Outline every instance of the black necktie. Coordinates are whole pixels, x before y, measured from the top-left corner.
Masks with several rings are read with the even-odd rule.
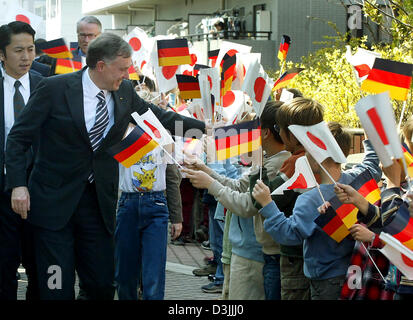
[[[14,120],[16,121],[17,118],[23,108],[24,108],[25,104],[22,94],[20,92],[19,88],[21,85],[21,84],[19,80],[16,80],[14,84],[15,91],[13,99],[14,111]]]
[[[109,115],[104,94],[104,92],[100,91],[97,96],[99,101],[97,105],[96,110],[95,122],[93,126],[89,132],[89,136],[91,143],[93,151],[96,151],[100,144],[103,138],[104,131],[105,131],[109,123]],[[88,179],[90,183],[94,181],[94,176],[93,172],[89,175]]]

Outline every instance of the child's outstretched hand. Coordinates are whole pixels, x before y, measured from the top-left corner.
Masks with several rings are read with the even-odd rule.
[[[259,204],[263,207],[267,205],[272,202],[271,193],[270,195],[270,190],[261,180],[257,180],[257,182],[253,190],[252,195]]]
[[[200,189],[208,189],[214,180],[212,177],[211,177],[206,173],[202,171],[197,171],[189,169],[183,169],[182,172],[184,172],[186,176],[186,178],[189,178],[191,183],[195,188]]]
[[[327,201],[325,202],[319,207],[317,209],[320,214],[325,214],[329,206],[330,208],[331,204]]]
[[[367,200],[356,190],[351,186],[349,185],[337,183],[335,187],[334,186],[334,191],[336,194],[339,200],[344,204],[352,204],[356,206],[361,212],[363,214],[367,214],[368,208],[369,205]]]

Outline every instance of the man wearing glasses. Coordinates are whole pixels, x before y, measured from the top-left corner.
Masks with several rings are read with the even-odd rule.
[[[74,61],[80,58],[82,62],[82,66],[84,66],[89,43],[99,35],[101,34],[102,28],[101,22],[94,16],[86,16],[81,18],[77,23],[78,48],[72,52],[74,56]]]

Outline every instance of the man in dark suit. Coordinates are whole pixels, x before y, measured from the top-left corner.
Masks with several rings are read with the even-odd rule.
[[[118,190],[118,163],[106,150],[121,140],[135,111],[141,114],[150,108],[168,130],[175,134],[191,131],[191,136],[200,137],[205,130],[205,123],[181,116],[173,112],[167,112],[139,98],[128,78],[128,69],[132,63],[131,57],[132,51],[128,43],[115,34],[103,33],[89,44],[86,67],[78,72],[45,78],[41,82],[8,136],[6,156],[7,187],[12,190],[12,209],[34,225],[35,250],[39,283],[41,299],[74,299],[75,269],[84,289],[90,299],[113,299],[114,291],[113,283],[114,269],[113,236]],[[24,164],[24,153],[32,144],[34,134],[40,134],[40,144],[28,185]]]
[[[5,167],[5,146],[6,138],[14,122],[42,77],[29,71],[35,55],[34,42],[35,32],[30,25],[22,22],[16,21],[0,27],[0,58],[2,62],[3,69],[0,80],[0,199],[0,299],[17,300],[17,281],[16,274],[21,261],[26,269],[29,281],[26,295],[26,299],[37,299],[37,289],[33,249],[30,228],[27,222],[11,209],[11,192],[4,191],[6,174]],[[24,159],[24,170],[26,174],[30,171],[33,157],[32,150],[28,150]]]

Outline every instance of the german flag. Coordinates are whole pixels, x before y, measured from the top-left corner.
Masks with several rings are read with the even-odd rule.
[[[223,97],[227,92],[231,90],[232,82],[233,81],[236,64],[236,55],[231,56],[227,55],[226,55],[223,60],[221,75],[221,97]]]
[[[274,84],[272,91],[274,91],[281,88],[286,87],[293,78],[302,71],[305,69],[303,68],[292,68],[283,73],[280,77]]]
[[[211,60],[211,66],[214,67],[215,67],[215,65],[220,49],[215,49],[217,50],[208,51],[208,59]]]
[[[49,56],[56,58],[68,58],[72,60],[73,56],[71,52],[65,42],[63,38],[58,38],[60,39],[57,39],[38,44],[38,48],[42,50],[43,52]]]
[[[129,79],[132,80],[139,80],[139,76],[135,69],[133,65],[131,65],[128,70],[129,75]]]
[[[159,66],[174,66],[186,64],[191,64],[192,62],[191,57],[189,53],[188,43],[187,39],[169,39],[165,40],[157,40],[158,58]]]
[[[201,95],[199,83],[197,77],[192,76],[188,75],[176,75],[176,77],[181,98],[184,99],[192,99],[201,98]]]
[[[258,119],[229,126],[217,128],[214,131],[215,144],[217,157],[217,160],[224,160],[236,156],[257,150],[261,147],[261,132],[259,119]]]
[[[81,61],[78,61],[69,59],[65,59],[57,58],[56,61],[55,73],[58,74],[64,74],[74,72],[82,69],[82,65]]]
[[[121,141],[117,144],[108,149],[108,152],[120,163],[127,168],[131,167],[134,164],[138,161],[145,155],[157,147],[158,143],[154,140],[138,126],[134,126],[136,127]]]
[[[278,53],[278,59],[282,61],[286,60],[287,55],[291,41],[290,37],[287,35],[283,35],[281,39],[280,45]]]
[[[325,214],[320,214],[314,221],[324,232],[338,243],[339,243],[350,233],[347,227],[340,218],[337,214],[332,207],[328,207]]]
[[[384,232],[388,233],[398,240],[407,247],[411,250],[413,250],[413,219],[410,217],[407,205],[403,203],[399,208],[397,212],[390,218],[386,220],[383,230]]]
[[[372,204],[379,205],[381,198],[380,194],[380,190],[376,182],[369,171],[365,170],[349,184],[362,195],[368,202]],[[344,224],[349,228],[357,222],[357,217],[358,209],[352,204],[343,204],[336,196],[329,200],[331,205]]]
[[[369,73],[367,78],[361,83],[361,89],[376,94],[388,91],[392,99],[402,100],[406,100],[411,83],[412,78],[413,64],[399,62],[378,58],[376,58],[373,67]]]

